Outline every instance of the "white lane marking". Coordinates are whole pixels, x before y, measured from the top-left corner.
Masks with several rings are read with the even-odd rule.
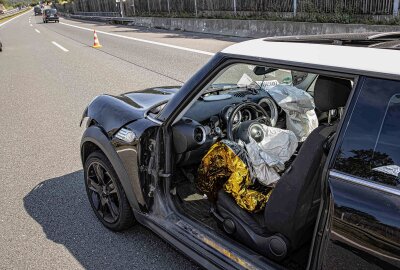
[[[31,27],[34,25],[30,24]]]
[[[35,29],[36,32],[40,34],[40,31],[37,29]]]
[[[52,44],[56,46],[65,52],[66,52],[70,51],[68,50],[54,41],[52,41]]]
[[[31,10],[27,10],[29,11],[23,13],[13,18],[11,18],[11,19],[4,22],[0,24],[0,28],[1,27],[6,24],[20,17],[21,16],[26,15],[24,14],[28,14],[26,13]]]
[[[99,33],[116,37],[132,40],[145,43],[161,46],[180,50],[192,52],[211,56],[215,55],[215,53],[194,49],[164,43],[152,41],[144,39],[135,38],[121,35],[102,31],[96,29],[96,33]],[[69,24],[67,23],[61,22],[59,23],[67,26],[74,27],[80,29],[89,31],[93,31],[93,29],[83,27]]]

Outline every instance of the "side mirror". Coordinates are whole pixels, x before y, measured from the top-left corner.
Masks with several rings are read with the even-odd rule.
[[[254,74],[257,75],[265,75],[275,71],[279,69],[275,68],[274,68],[262,66],[256,66],[253,70]]]

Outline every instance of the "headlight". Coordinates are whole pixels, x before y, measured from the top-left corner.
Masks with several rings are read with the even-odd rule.
[[[129,143],[133,142],[136,138],[136,137],[135,133],[127,129],[123,128],[120,131],[119,130],[115,136],[115,137],[125,142]]]

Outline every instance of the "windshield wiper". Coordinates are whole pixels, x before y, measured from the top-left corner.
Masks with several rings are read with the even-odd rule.
[[[231,85],[219,85],[217,86],[213,85],[207,90],[206,90],[204,94],[215,92],[231,90],[236,89],[241,89],[243,88],[248,89],[248,87],[247,86]]]

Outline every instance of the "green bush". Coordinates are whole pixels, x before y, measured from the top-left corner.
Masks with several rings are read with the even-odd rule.
[[[309,13],[303,13],[294,17],[289,17],[281,15],[278,13],[274,14],[256,15],[235,15],[233,13],[228,13],[209,15],[199,13],[198,18],[217,19],[223,19],[258,20],[281,21],[296,21],[301,22],[324,23],[360,24],[367,24],[390,25],[400,25],[400,17],[394,17],[384,20],[377,20],[371,15],[366,15],[360,16],[353,13],[344,13],[340,11],[330,14],[318,12],[310,9]],[[192,18],[196,16],[192,13],[186,13],[143,13],[139,16],[165,17],[180,18]]]

